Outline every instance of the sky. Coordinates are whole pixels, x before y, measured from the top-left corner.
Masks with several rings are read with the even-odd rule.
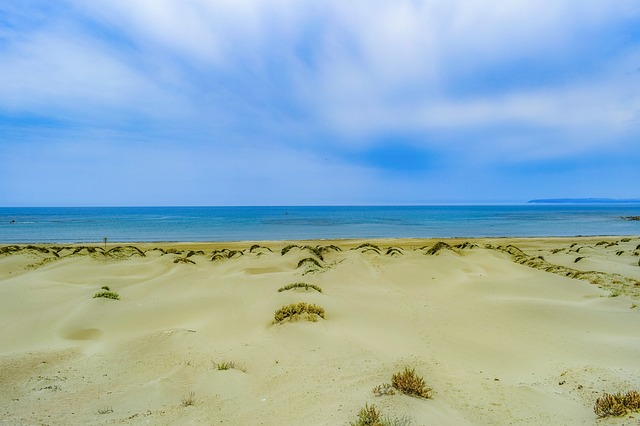
[[[0,6],[0,206],[271,205],[342,205],[522,203],[535,198],[577,197],[640,198],[640,3],[636,0],[529,0],[507,1],[455,0],[55,0],[1,1]]]

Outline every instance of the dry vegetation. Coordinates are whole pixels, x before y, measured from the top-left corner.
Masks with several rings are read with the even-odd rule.
[[[106,298],[115,300],[119,300],[120,298],[119,294],[108,290],[104,290],[97,293],[92,297],[95,298]]]
[[[392,418],[388,416],[383,417],[374,405],[365,404],[365,406],[359,412],[356,422],[350,422],[350,426],[407,426],[411,424],[411,420],[407,417],[397,418]]]
[[[299,282],[295,283],[289,284],[278,289],[278,292],[281,292],[293,289],[302,289],[307,290],[312,289],[318,292],[322,293],[322,289],[319,286],[302,282]]]
[[[380,413],[376,410],[375,405],[371,405],[365,404],[365,407],[362,408],[358,414],[357,422],[351,422],[350,425],[353,426],[382,426]]]
[[[605,393],[602,397],[598,398],[594,406],[594,411],[598,417],[622,416],[631,411],[640,411],[640,393],[636,391],[630,391],[625,394],[621,392],[614,394],[609,394]]]
[[[392,381],[391,385],[397,390],[405,394],[422,398],[430,398],[432,389],[427,387],[424,379],[416,374],[414,369],[410,369],[406,366],[403,372],[394,374],[392,377]]]
[[[246,367],[242,364],[238,363],[234,361],[223,361],[219,363],[214,363],[215,368],[218,370],[228,370],[233,369],[241,371],[246,373],[247,371]]]
[[[377,396],[394,395],[395,395],[395,391],[393,386],[392,385],[388,383],[384,383],[377,386],[373,388],[372,392]]]
[[[188,395],[181,399],[181,406],[186,407],[195,405],[195,393],[194,391],[190,391]]]
[[[290,321],[299,319],[301,315],[305,315],[304,319],[316,322],[317,317],[324,318],[325,313],[323,308],[313,304],[309,304],[301,301],[300,303],[287,305],[282,307],[275,312],[274,317],[274,323],[279,323],[287,320]]]

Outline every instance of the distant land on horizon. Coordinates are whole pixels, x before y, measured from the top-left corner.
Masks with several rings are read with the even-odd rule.
[[[600,198],[555,198],[553,199],[536,199],[528,201],[527,200],[527,204],[640,204],[640,198],[634,199],[622,199]]]

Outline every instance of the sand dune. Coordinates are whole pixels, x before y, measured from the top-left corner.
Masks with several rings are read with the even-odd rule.
[[[640,414],[598,421],[592,407],[601,393],[640,389],[640,237],[619,238],[452,240],[407,240],[162,244],[137,244],[133,246],[0,246],[0,409],[3,424],[124,424],[343,425],[353,421],[366,402],[390,417],[409,418],[412,425],[445,424],[637,424]],[[407,366],[416,370],[433,390],[430,400],[401,395],[375,396],[371,390]],[[298,301],[324,307],[325,317],[273,324],[275,310]],[[295,288],[279,292],[280,287],[297,282],[311,283],[322,290]],[[119,295],[119,300],[92,297],[104,286]],[[226,362],[235,362],[237,368],[217,369]]]

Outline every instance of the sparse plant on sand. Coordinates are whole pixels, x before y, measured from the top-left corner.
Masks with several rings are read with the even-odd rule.
[[[372,391],[376,396],[380,396],[395,395],[395,391],[394,387],[390,384],[389,383],[385,383],[377,386],[372,389]]]
[[[397,418],[392,418],[388,416],[383,417],[373,404],[370,406],[367,403],[359,412],[356,422],[350,422],[350,426],[408,426],[411,424],[411,420],[407,417]]]
[[[401,249],[396,247],[389,247],[385,253],[386,255],[393,256],[398,256],[403,254]]]
[[[302,282],[299,282],[295,283],[289,284],[278,289],[278,292],[281,292],[293,289],[297,289],[298,288],[306,290],[312,289],[318,292],[322,293],[322,289],[319,286]]]
[[[106,414],[113,413],[113,411],[112,407],[108,406],[101,409],[98,409],[97,413],[103,415]]]
[[[178,264],[178,263],[187,264],[195,264],[195,262],[187,257],[180,257],[175,259],[174,259],[173,263]]]
[[[120,298],[119,294],[118,293],[106,290],[104,290],[97,293],[92,297],[95,298],[106,298],[115,300],[119,300]]]
[[[432,247],[427,250],[426,250],[425,254],[428,255],[434,255],[438,253],[440,251],[444,249],[451,250],[451,246],[443,241],[439,241]]]
[[[194,391],[190,391],[188,395],[182,398],[181,402],[181,406],[186,407],[195,405],[195,393]]]
[[[362,244],[361,244],[357,247],[351,250],[366,250],[371,249],[379,253],[380,251],[380,247],[374,244],[373,244],[366,242]]]
[[[280,323],[286,321],[286,320],[291,321],[298,319],[303,315],[306,320],[316,322],[318,317],[325,319],[324,318],[324,309],[314,304],[310,304],[303,302],[284,306],[277,310],[274,315],[274,323]]]
[[[110,291],[110,287],[108,286],[102,286],[101,289],[106,291]]]
[[[305,258],[299,261],[297,268],[299,268],[303,266],[308,267],[314,268],[315,267],[322,269],[322,265],[314,258],[308,257],[310,258]]]
[[[376,410],[375,405],[370,405],[366,404],[359,412],[356,422],[350,422],[350,426],[382,426],[380,413]]]
[[[414,369],[410,369],[406,366],[403,372],[394,374],[392,377],[392,381],[391,385],[397,390],[405,394],[422,398],[430,398],[432,389],[427,387],[424,379],[416,374]]]
[[[630,411],[640,411],[640,392],[634,391],[630,391],[625,394],[621,392],[614,394],[603,393],[603,396],[597,399],[594,406],[594,411],[598,417],[605,417],[614,416],[618,417],[624,415]]]
[[[243,365],[234,361],[223,361],[219,363],[214,363],[215,368],[222,371],[227,370],[233,369],[241,371],[246,373],[247,371],[246,367]]]

